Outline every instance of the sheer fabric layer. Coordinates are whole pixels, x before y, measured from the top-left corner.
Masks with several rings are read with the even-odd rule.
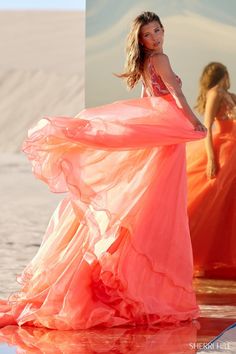
[[[52,192],[67,194],[53,214],[39,250],[19,279],[22,285],[21,290],[1,302],[0,310],[1,314],[0,324],[27,324],[59,329],[82,329],[99,325],[108,327],[124,325],[175,323],[199,317],[198,308],[192,286],[192,253],[188,227],[186,187],[185,142],[204,138],[204,133],[195,131],[187,119],[178,108],[170,95],[164,97],[153,97],[115,102],[109,105],[84,110],[76,118],[64,117],[45,117],[30,132],[22,147],[32,164],[35,176],[47,183]]]

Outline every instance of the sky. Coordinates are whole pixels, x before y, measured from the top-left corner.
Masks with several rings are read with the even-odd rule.
[[[86,0],[0,0],[0,10],[5,9],[13,10],[22,9],[36,9],[57,10],[85,10],[85,6]]]

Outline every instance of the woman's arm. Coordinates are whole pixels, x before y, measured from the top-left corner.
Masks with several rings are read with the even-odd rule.
[[[212,129],[213,123],[220,105],[220,104],[222,97],[217,89],[213,89],[209,91],[208,91],[207,95],[205,111],[204,116],[204,123],[208,131],[205,141],[206,150],[208,162],[207,165],[207,174],[208,178],[214,178],[217,172],[217,166],[214,149],[212,135]]]
[[[186,99],[179,84],[176,79],[176,75],[174,73],[172,69],[167,55],[163,54],[157,54],[152,57],[153,64],[156,71],[161,77],[166,86],[174,98],[178,107],[183,110],[184,113],[195,128],[197,130],[206,131],[206,129],[198,119],[193,112],[188,104]]]

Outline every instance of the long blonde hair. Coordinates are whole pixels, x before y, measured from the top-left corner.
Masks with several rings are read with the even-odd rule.
[[[222,78],[228,73],[226,66],[218,62],[212,62],[205,66],[205,67],[200,78],[199,85],[199,92],[195,108],[200,114],[204,114],[206,103],[206,97],[208,90],[217,85]]]
[[[152,12],[147,12],[142,13],[133,20],[130,31],[127,37],[126,46],[126,57],[124,71],[122,74],[117,74],[116,76],[125,80],[127,85],[128,89],[132,89],[135,87],[139,80],[143,71],[143,67],[145,54],[145,50],[143,46],[139,43],[140,30],[143,25],[146,25],[156,20],[163,29],[163,26],[160,20],[159,16]]]

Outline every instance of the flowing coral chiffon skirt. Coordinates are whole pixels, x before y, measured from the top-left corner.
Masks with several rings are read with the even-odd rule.
[[[46,117],[30,130],[28,138],[24,141],[23,149],[32,163],[34,175],[47,183],[51,191],[57,193],[67,193],[53,214],[38,252],[19,278],[21,285],[20,291],[11,295],[8,300],[2,300],[0,306],[0,326],[11,324],[41,326],[62,330],[90,328],[96,326],[110,327],[124,325],[151,325],[163,323],[173,324],[198,318],[199,311],[192,285],[193,262],[187,215],[185,142],[203,138],[205,133],[196,131],[176,105],[171,96],[153,97],[121,101],[100,107],[83,110],[76,118],[60,117]]]
[[[204,141],[189,144],[187,151],[188,198],[188,207],[191,239],[192,239],[194,262],[194,271],[196,276],[200,276],[226,278],[232,278],[236,279],[236,120],[228,119],[223,120],[216,120],[216,130],[213,135],[213,143],[218,165],[218,171],[216,178],[208,180],[206,174],[207,157],[206,155]]]

